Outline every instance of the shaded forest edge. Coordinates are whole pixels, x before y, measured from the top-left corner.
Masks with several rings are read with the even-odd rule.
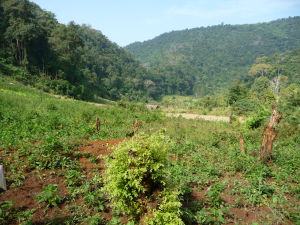
[[[125,99],[135,101],[139,100],[144,101],[150,98],[159,98],[159,93],[153,88],[154,83],[150,73],[132,56],[121,48],[107,39],[101,32],[94,29],[87,25],[78,25],[71,21],[68,25],[58,23],[53,13],[43,10],[37,5],[27,0],[1,0],[0,9],[0,74],[12,76],[25,84],[32,85],[45,91],[49,91],[79,99],[86,100],[95,100],[95,96],[99,96],[105,98],[113,100]]]

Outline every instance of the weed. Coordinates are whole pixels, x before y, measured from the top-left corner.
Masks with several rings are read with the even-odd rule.
[[[89,207],[93,208],[93,210],[97,212],[99,211],[103,211],[105,209],[105,205],[106,199],[105,199],[101,189],[95,189],[97,190],[92,190],[89,192],[84,196],[84,200]]]
[[[92,225],[104,225],[106,224],[106,220],[103,218],[101,214],[98,213],[92,216],[87,217],[85,220],[85,224]]]
[[[5,224],[10,224],[10,222],[14,220],[13,211],[14,211],[13,206],[13,202],[11,201],[3,201],[5,202],[0,202],[0,224],[7,225]]]
[[[62,202],[62,198],[58,195],[59,190],[60,191],[57,186],[59,185],[55,184],[50,184],[48,185],[43,187],[43,191],[40,194],[36,195],[36,199],[41,203],[46,203],[48,207],[51,207],[56,206]]]
[[[196,213],[196,219],[199,224],[224,224],[226,223],[225,216],[227,209],[225,208],[218,208],[220,209],[212,208],[204,208]]]
[[[225,188],[227,186],[223,183],[219,183],[212,185],[209,189],[208,194],[207,192],[206,196],[208,200],[209,205],[213,207],[219,207],[223,205],[224,203],[224,201],[220,195]]]
[[[72,187],[80,185],[82,181],[85,176],[83,176],[78,170],[74,170],[75,169],[71,170],[68,170],[65,176],[66,178],[67,184]]]

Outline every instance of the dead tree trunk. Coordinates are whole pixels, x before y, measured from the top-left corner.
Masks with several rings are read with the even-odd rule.
[[[100,127],[101,123],[100,124],[100,120],[97,116],[96,121],[96,131],[99,132],[100,131]]]
[[[245,151],[244,136],[242,135],[239,136],[240,144],[240,151],[242,155],[245,155]]]
[[[274,106],[272,107],[273,111],[268,123],[265,127],[263,133],[262,143],[261,145],[260,156],[261,160],[266,160],[270,158],[272,154],[272,150],[273,144],[274,141],[277,136],[277,132],[275,128],[275,127],[280,121],[282,117],[281,113],[278,111],[276,106]]]

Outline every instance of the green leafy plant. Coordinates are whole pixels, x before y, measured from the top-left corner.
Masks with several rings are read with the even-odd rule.
[[[90,216],[85,220],[86,224],[91,225],[104,225],[106,224],[106,220],[103,218],[101,214],[98,213],[92,216]]]
[[[84,200],[88,206],[92,207],[94,210],[95,211],[103,211],[105,209],[105,205],[104,204],[106,201],[106,199],[105,199],[101,189],[97,189],[89,192],[84,196]]]
[[[185,225],[180,217],[182,214],[181,209],[180,211],[181,204],[178,197],[180,193],[175,191],[165,190],[164,190],[162,194],[162,201],[158,208],[153,210],[153,211],[151,216],[146,218],[146,224],[151,225],[158,225],[162,224],[171,225]]]
[[[14,218],[13,217],[13,202],[11,201],[2,201],[4,202],[0,202],[0,224],[5,224],[3,225],[10,224],[11,220],[12,222]]]
[[[18,217],[18,221],[20,225],[32,225],[33,221],[32,222],[34,210],[26,210],[24,211],[18,212],[17,217]]]
[[[224,201],[220,195],[223,190],[224,190],[225,186],[225,184],[223,183],[219,183],[212,185],[209,189],[208,194],[207,192],[206,196],[208,199],[210,205],[214,207],[221,207],[219,206],[223,205]]]
[[[41,169],[46,169],[50,168],[51,169],[60,168],[69,164],[70,162],[70,151],[69,147],[71,146],[66,145],[59,141],[57,136],[50,136],[42,142],[41,146],[37,147],[38,148],[31,149],[30,155],[28,157],[28,162],[32,168],[36,168],[37,167]]]
[[[81,182],[84,177],[80,172],[81,171],[76,170],[72,169],[74,170],[70,170],[66,173],[65,178],[66,176],[66,180],[68,184],[68,186],[72,186],[71,187],[80,185]]]
[[[201,210],[197,212],[196,217],[197,222],[200,224],[222,224],[226,223],[225,217],[225,213],[226,209],[225,208],[219,209],[211,208],[207,208],[209,209],[201,209]]]
[[[105,183],[104,190],[108,193],[114,207],[121,212],[126,213],[134,217],[137,217],[146,210],[142,202],[143,198],[150,196],[155,189],[166,185],[165,180],[166,173],[167,155],[170,145],[169,139],[161,132],[149,135],[141,134],[129,140],[118,145],[114,150],[113,154],[107,161],[107,168],[105,174]]]
[[[43,187],[43,191],[39,194],[36,197],[37,200],[42,203],[46,203],[49,207],[57,206],[58,204],[62,202],[62,198],[58,195],[59,190],[60,191],[57,186],[59,185],[55,184],[50,184],[48,185]]]

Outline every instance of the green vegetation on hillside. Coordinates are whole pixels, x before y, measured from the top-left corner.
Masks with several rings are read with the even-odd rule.
[[[154,74],[156,74],[164,94],[176,94],[187,95],[189,94],[204,95],[221,92],[227,89],[231,85],[233,80],[238,79],[244,81],[247,77],[247,73],[250,65],[254,63],[257,57],[268,56],[288,50],[292,50],[300,46],[300,17],[294,17],[292,18],[282,19],[267,23],[263,23],[246,25],[221,25],[176,31],[163,34],[151,40],[143,42],[138,42],[127,46],[126,49],[138,58],[146,66],[154,70]]]
[[[69,96],[77,99],[94,100],[94,95],[115,100],[121,99],[128,100],[145,100],[151,97],[159,97],[151,85],[155,83],[151,80],[150,75],[145,68],[140,65],[130,54],[110,41],[99,31],[93,29],[85,25],[80,26],[71,21],[68,25],[59,24],[52,13],[42,10],[35,4],[27,0],[1,0],[0,5],[0,74],[12,76],[24,83],[35,86],[45,91],[49,91]]]

